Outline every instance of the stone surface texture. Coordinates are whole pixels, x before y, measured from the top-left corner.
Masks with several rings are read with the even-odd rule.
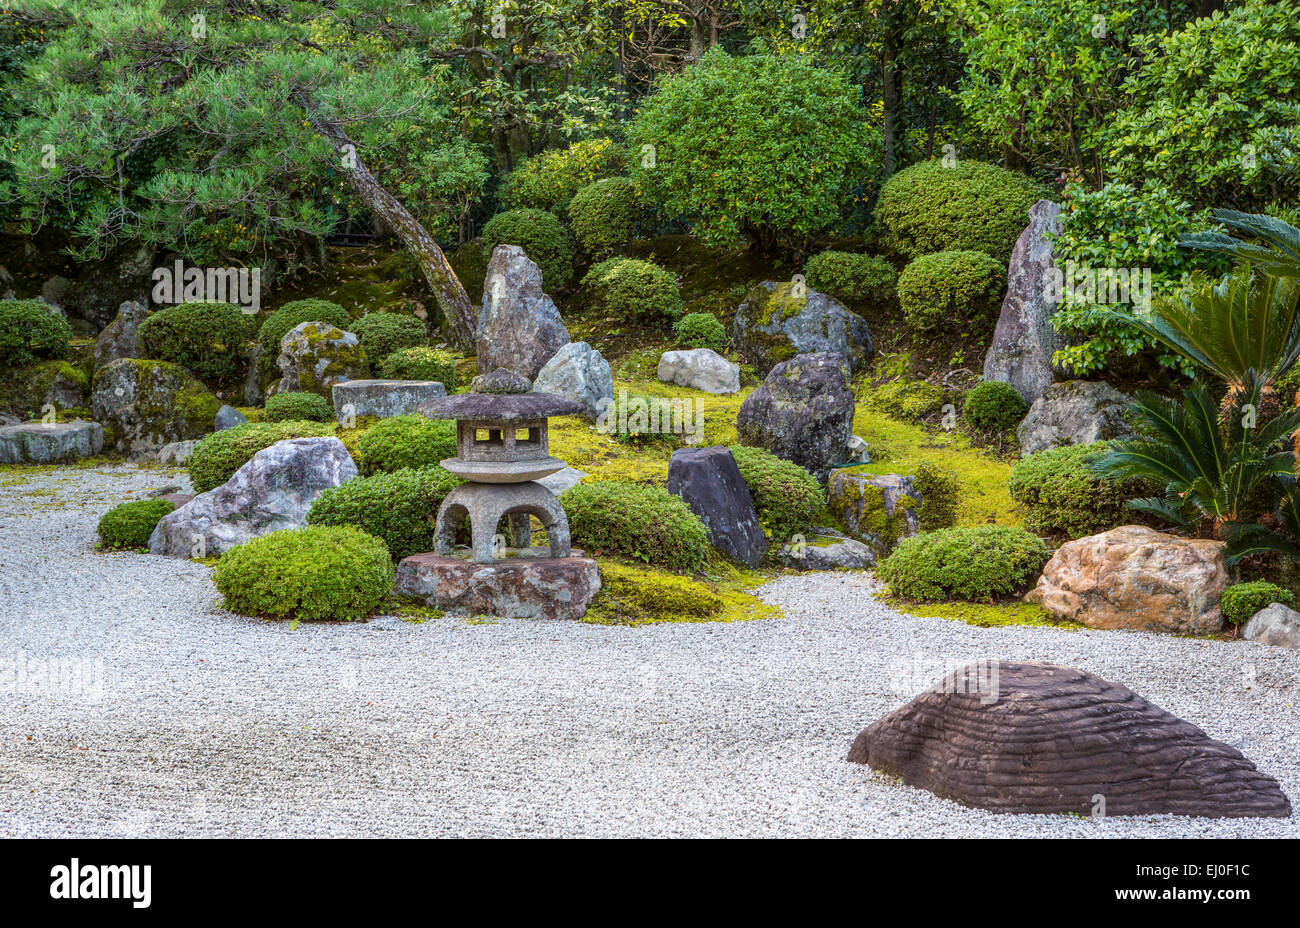
[[[409,556],[398,564],[394,589],[396,594],[420,599],[427,605],[449,611],[512,618],[559,620],[576,620],[582,618],[602,584],[596,560],[577,556],[559,558],[517,557],[486,563],[477,563],[459,558],[426,553]]]
[[[277,363],[282,376],[275,389],[277,393],[301,391],[313,392],[330,400],[333,385],[346,381],[369,378],[370,372],[368,360],[356,334],[325,323],[307,321],[293,328],[283,337]]]
[[[837,471],[831,475],[828,485],[828,506],[844,523],[851,535],[868,546],[875,556],[883,557],[901,540],[920,532],[918,513],[922,497],[911,476],[897,474],[871,475]]]
[[[843,539],[826,545],[809,543],[798,545],[786,545],[776,553],[775,558],[781,566],[804,571],[824,571],[840,569],[864,569],[874,566],[877,558],[869,546],[853,539]]]
[[[765,375],[777,364],[800,354],[835,353],[844,357],[852,371],[857,371],[870,361],[874,354],[874,348],[866,321],[833,298],[802,285],[802,296],[798,285],[792,282],[763,281],[749,293],[738,308],[733,324],[733,339],[740,356],[761,375]]]
[[[494,250],[486,272],[477,343],[477,359],[481,370],[508,369],[532,381],[557,351],[570,342],[568,332],[554,303],[542,290],[542,272],[518,245],[498,245]]]
[[[224,404],[218,411],[214,420],[215,431],[220,431],[238,426],[247,423],[248,419],[234,407]]]
[[[667,351],[662,354],[657,367],[657,377],[660,381],[699,390],[713,394],[730,394],[738,392],[740,388],[739,376],[740,368],[708,347],[695,349]]]
[[[849,370],[843,356],[835,353],[801,355],[777,365],[769,372],[762,385],[746,398],[738,413],[737,424],[740,439],[743,444],[765,448],[785,459],[803,466],[824,482],[832,465],[841,461],[850,438],[854,406],[854,396],[849,386]]]
[[[1244,637],[1260,644],[1300,650],[1300,613],[1281,603],[1273,603],[1257,612],[1246,624],[1243,633]]]
[[[589,417],[594,419],[606,403],[614,397],[611,367],[600,353],[585,342],[571,342],[560,348],[541,369],[532,384],[532,391],[560,396],[583,404]]]
[[[332,386],[332,401],[339,424],[343,424],[349,416],[358,417],[367,416],[384,418],[416,413],[422,404],[447,395],[445,385],[436,381],[415,381],[376,379],[362,379],[336,383]]]
[[[751,567],[759,566],[766,552],[767,543],[748,488],[729,449],[723,445],[695,449],[677,449],[671,456],[667,479],[667,491],[682,498],[705,525],[712,545],[732,560]]]
[[[145,303],[130,301],[121,304],[114,320],[100,332],[93,348],[95,366],[99,367],[119,358],[137,358],[142,354],[139,336],[139,325],[149,316]]]
[[[95,420],[114,429],[116,449],[134,461],[150,457],[167,444],[201,437],[211,431],[220,402],[206,387],[182,367],[168,362],[134,359],[117,359],[96,371],[91,394],[92,409]]]
[[[1132,428],[1123,418],[1131,398],[1102,381],[1071,380],[1050,385],[1044,394],[1035,400],[1016,431],[1022,455],[1069,445],[1084,444],[1126,436],[1132,433]]]
[[[99,423],[75,420],[70,422],[53,423],[33,422],[16,424],[0,428],[0,463],[13,464],[45,464],[71,461],[99,453],[103,446],[103,429]]]

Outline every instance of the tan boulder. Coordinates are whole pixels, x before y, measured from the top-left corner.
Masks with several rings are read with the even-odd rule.
[[[1045,567],[1036,587],[1024,599],[1037,603],[1054,614],[1099,629],[1135,629],[1190,634],[1208,634],[1220,631],[1223,621],[1219,605],[1220,596],[1229,579],[1221,542],[1184,538],[1142,526],[1129,525],[1062,544]]]

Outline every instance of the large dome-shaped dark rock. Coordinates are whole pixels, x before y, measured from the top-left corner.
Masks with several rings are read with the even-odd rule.
[[[1234,748],[1214,740],[1197,727],[1158,708],[1125,687],[1075,669],[1040,663],[993,662],[959,669],[939,685],[864,729],[856,738],[847,758],[966,805],[1006,813],[1091,813],[1103,796],[1105,815],[1171,814],[1213,817],[1289,817],[1292,808],[1276,781],[1259,771]]]

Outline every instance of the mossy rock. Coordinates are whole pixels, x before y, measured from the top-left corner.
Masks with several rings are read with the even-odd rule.
[[[131,458],[144,457],[173,442],[199,438],[212,430],[216,413],[222,404],[199,380],[178,365],[170,362],[124,358],[109,363],[96,372],[93,382],[91,401],[95,420],[105,425],[107,443],[109,425],[113,427],[114,448]]]
[[[602,587],[584,618],[588,623],[637,625],[667,622],[697,622],[714,620],[726,606],[722,596],[705,583],[686,576],[607,561],[600,561]]]
[[[833,298],[809,288],[803,283],[769,281],[761,283],[749,291],[737,310],[733,325],[733,342],[742,359],[753,366],[760,375],[765,375],[778,364],[804,353],[836,352],[847,358],[852,371],[867,365],[875,352],[866,320]]]
[[[87,407],[89,400],[90,379],[81,367],[64,360],[52,360],[38,363],[9,372],[0,383],[0,410],[25,420],[41,418],[47,405],[57,411]]]
[[[844,524],[851,535],[869,546],[878,557],[885,555],[902,539],[917,534],[920,530],[921,497],[912,476],[896,474],[875,476],[838,471],[832,475],[828,485],[829,508]]]
[[[315,322],[304,322],[290,330],[283,338],[277,363],[283,375],[274,392],[279,393],[301,391],[314,393],[330,400],[334,383],[370,377],[368,358],[355,333],[345,331],[336,326]]]

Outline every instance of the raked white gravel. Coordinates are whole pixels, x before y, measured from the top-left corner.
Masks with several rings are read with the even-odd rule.
[[[1116,680],[1241,750],[1300,803],[1300,653],[1246,643],[1208,642],[1145,634],[1018,627],[984,630],[949,620],[902,615],[875,600],[868,574],[794,574],[765,586],[763,596],[783,608],[786,618],[746,623],[617,628],[511,620],[480,622],[451,618],[417,625],[387,616],[367,623],[304,625],[296,630],[223,612],[205,566],[141,554],[93,552],[95,522],[112,504],[185,479],[177,473],[119,465],[23,475],[0,469],[0,836],[1215,836],[1300,836],[1297,820],[1003,816],[964,808],[844,761],[859,729],[912,697],[949,667],[977,658],[1047,660]],[[72,675],[50,691],[42,674],[50,660]]]

